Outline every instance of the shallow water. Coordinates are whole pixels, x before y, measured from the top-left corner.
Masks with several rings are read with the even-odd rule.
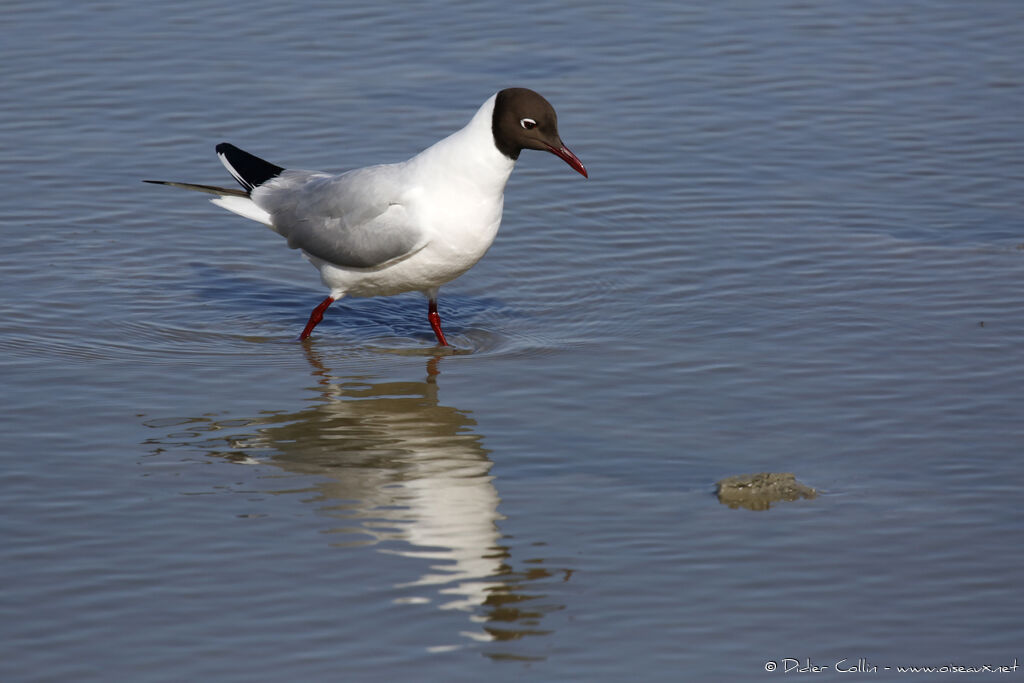
[[[708,8],[675,5],[392,5],[371,10],[255,2],[244,9],[221,3],[16,3],[7,8],[0,50],[0,198],[3,487],[0,491],[0,680],[747,680],[810,662],[828,676],[865,658],[876,679],[896,678],[895,666],[1000,666],[1024,659],[1021,585],[1024,317],[1022,5],[1010,3],[718,3]],[[591,171],[586,181],[550,155],[524,152],[507,190],[502,231],[487,258],[441,292],[440,309],[454,353],[435,348],[421,295],[337,302],[308,345],[293,340],[324,293],[313,270],[276,235],[185,193],[139,183],[144,178],[226,182],[212,145],[226,139],[282,165],[337,170],[404,158],[460,126],[493,91],[518,84],[543,92],[557,107],[562,137]],[[718,503],[715,481],[757,471],[792,472],[820,496],[753,512]]]

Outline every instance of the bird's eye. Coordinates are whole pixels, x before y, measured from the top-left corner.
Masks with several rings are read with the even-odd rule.
[[[520,124],[524,129],[529,130],[535,128],[537,125],[536,121],[530,118],[524,118],[520,120]]]

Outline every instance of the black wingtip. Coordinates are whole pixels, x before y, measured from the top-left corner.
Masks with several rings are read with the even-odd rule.
[[[240,149],[230,143],[222,142],[215,147],[216,151],[234,177],[246,190],[250,191],[271,179],[281,174],[285,169],[264,160]]]
[[[142,182],[162,185],[217,195],[222,197],[226,196],[249,197],[249,191],[202,184],[186,183],[172,181],[144,180]]]

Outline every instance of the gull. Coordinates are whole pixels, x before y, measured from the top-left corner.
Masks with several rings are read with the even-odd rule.
[[[559,137],[556,111],[544,97],[527,88],[507,88],[488,97],[465,126],[407,160],[351,170],[340,174],[282,168],[227,143],[216,145],[217,156],[242,189],[169,181],[144,181],[217,195],[211,202],[231,212],[263,224],[286,239],[289,246],[299,250],[317,269],[330,294],[313,309],[299,339],[306,340],[331,304],[343,297],[388,296],[410,291],[423,292],[428,300],[428,320],[440,346],[448,346],[436,305],[439,287],[465,273],[482,258],[495,239],[502,218],[504,188],[522,149],[547,151],[563,159],[571,168],[588,178],[584,165]]]

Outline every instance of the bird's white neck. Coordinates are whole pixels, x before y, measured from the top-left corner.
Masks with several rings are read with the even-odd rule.
[[[511,159],[500,152],[495,145],[492,124],[496,95],[493,95],[481,106],[466,126],[424,150],[409,162],[417,172],[429,172],[430,168],[445,168],[465,181],[477,187],[483,193],[501,195],[515,164],[515,160]]]

